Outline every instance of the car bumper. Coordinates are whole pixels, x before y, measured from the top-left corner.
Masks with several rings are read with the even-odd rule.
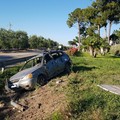
[[[34,83],[32,79],[28,80],[20,81],[14,83],[10,82],[12,81],[6,80],[5,89],[8,91],[16,91],[22,89],[30,90],[31,89],[34,87]]]
[[[7,92],[14,92],[21,89],[21,88],[17,86],[18,85],[11,82],[8,80],[6,80],[5,89]]]
[[[22,81],[19,82],[19,86],[27,90],[32,89],[34,86],[34,79],[30,79]]]

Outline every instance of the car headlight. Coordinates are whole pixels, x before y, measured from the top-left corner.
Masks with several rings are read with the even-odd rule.
[[[29,79],[30,79],[34,76],[31,74],[29,74],[25,76],[22,80]]]

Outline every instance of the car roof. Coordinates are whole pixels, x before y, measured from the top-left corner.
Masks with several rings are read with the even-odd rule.
[[[26,61],[34,60],[33,59],[44,56],[44,54],[42,53],[39,54],[33,57]]]
[[[34,59],[39,57],[43,57],[45,55],[49,53],[52,53],[57,52],[55,53],[64,52],[60,50],[52,50],[50,51],[44,51],[33,57],[28,60],[27,61],[27,62]]]
[[[63,51],[61,50],[53,50],[49,52],[52,53],[56,52],[57,53],[62,52],[63,54]]]

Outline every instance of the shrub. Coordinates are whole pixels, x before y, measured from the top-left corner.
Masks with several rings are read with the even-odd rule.
[[[111,46],[110,51],[110,53],[114,54],[112,55],[120,56],[120,44],[115,45]]]
[[[72,56],[76,54],[78,51],[78,49],[74,47],[70,48],[67,52],[68,55],[72,55]]]

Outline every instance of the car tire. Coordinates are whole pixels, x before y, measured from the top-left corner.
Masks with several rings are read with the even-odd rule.
[[[46,78],[44,75],[39,75],[37,81],[37,83],[41,86],[45,85],[47,83]]]
[[[67,63],[65,66],[65,72],[69,75],[71,71],[71,66]]]

